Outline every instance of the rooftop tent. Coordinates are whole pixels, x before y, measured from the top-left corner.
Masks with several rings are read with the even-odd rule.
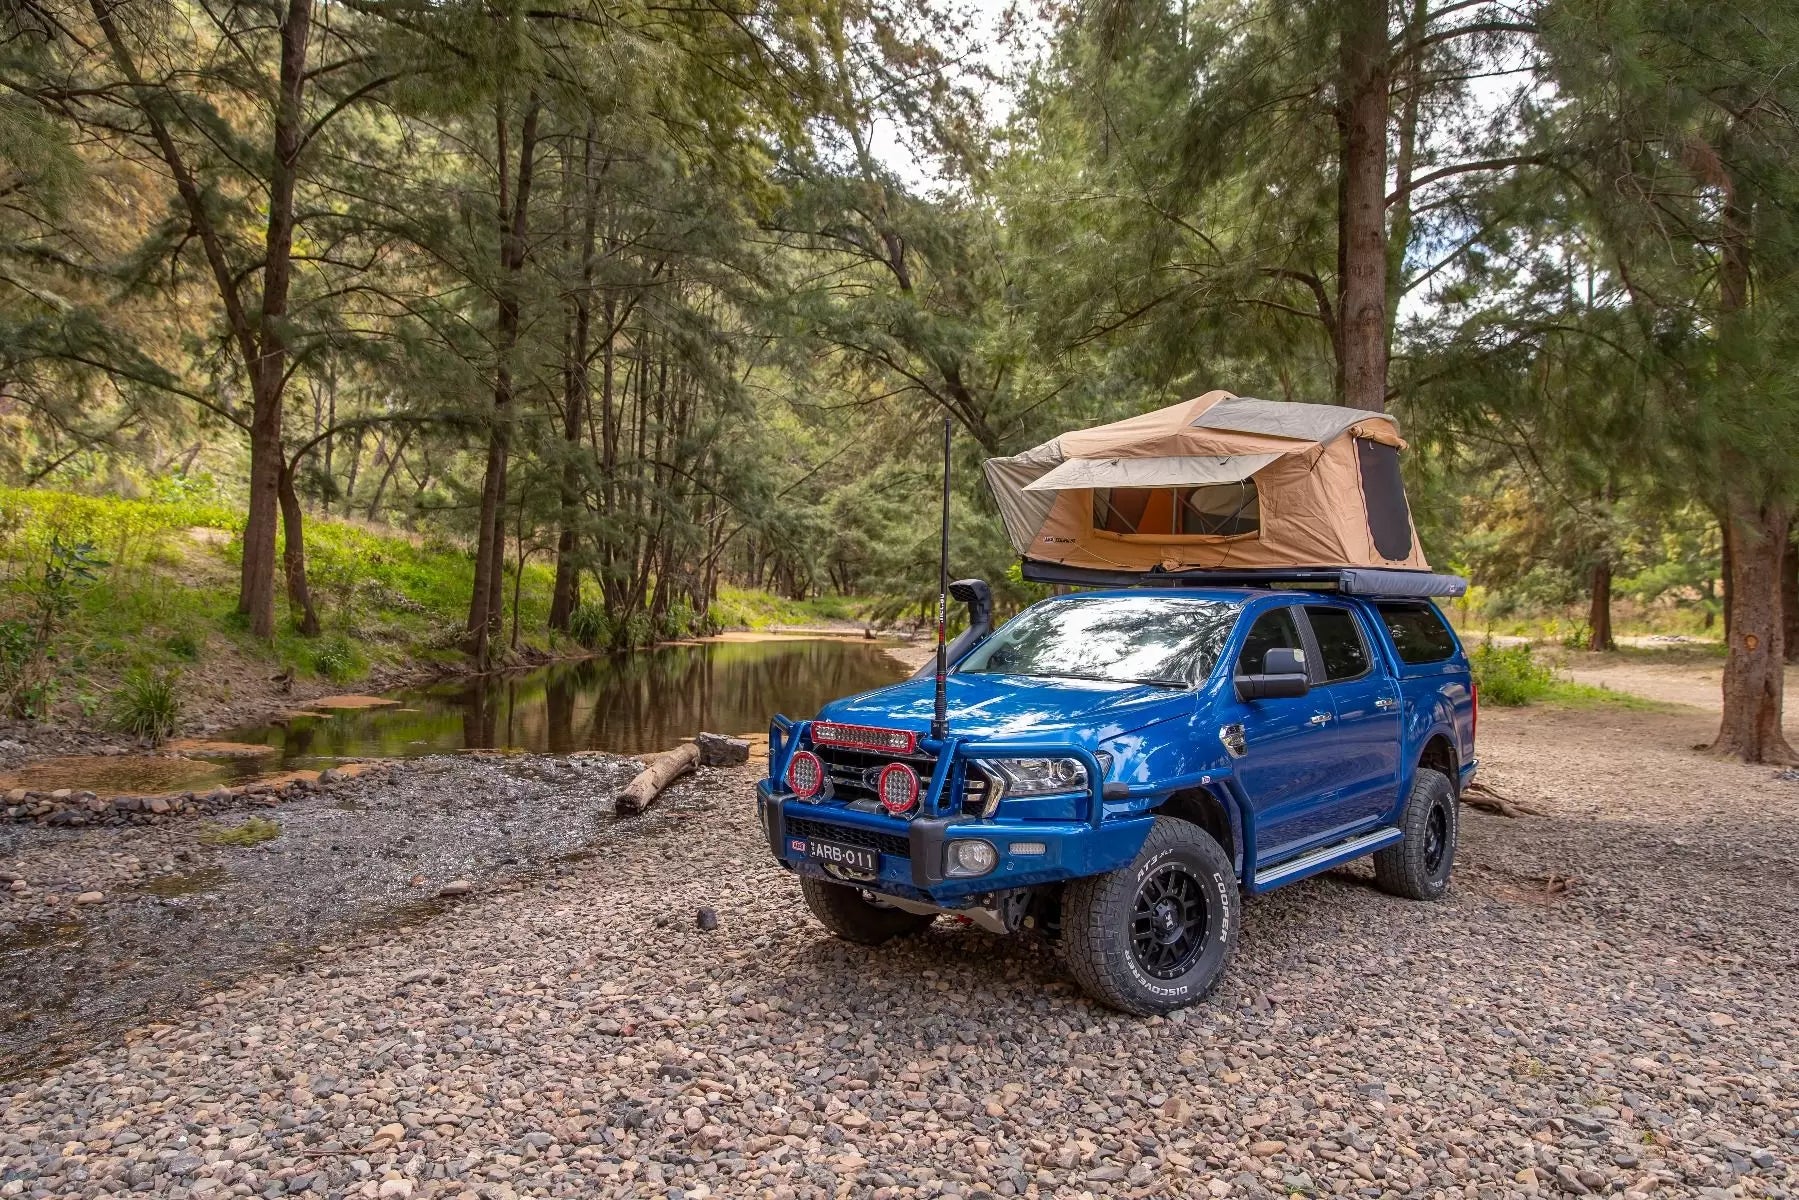
[[[1012,542],[1027,564],[1080,572],[1132,575],[1154,572],[1350,567],[1429,571],[1412,525],[1397,460],[1405,444],[1391,416],[1331,405],[1272,402],[1215,391],[1175,405],[1091,429],[1068,433],[1014,457],[989,460],[984,466]]]

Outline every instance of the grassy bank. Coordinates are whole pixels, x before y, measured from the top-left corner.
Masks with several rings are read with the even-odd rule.
[[[712,608],[713,621],[722,628],[765,629],[775,627],[818,627],[847,622],[856,623],[868,620],[875,601],[859,597],[823,596],[802,600],[789,600],[769,593],[721,585]]]
[[[314,639],[295,634],[282,597],[273,644],[252,638],[235,610],[239,566],[241,513],[205,495],[174,489],[141,500],[0,488],[0,663],[29,692],[18,711],[98,718],[120,679],[179,674],[187,692],[226,703],[273,678],[348,684],[379,670],[461,662],[456,645],[472,583],[472,560],[462,547],[331,520],[311,519],[307,532],[309,579],[324,632]],[[550,570],[530,563],[518,589],[521,644],[554,650],[543,630],[551,587]],[[506,587],[510,633],[513,580]],[[25,660],[35,652],[43,662],[34,669]]]
[[[323,630],[317,638],[300,637],[280,595],[273,643],[253,639],[236,611],[242,514],[201,488],[170,484],[142,499],[85,496],[44,490],[0,488],[0,706],[21,714],[140,728],[150,714],[113,710],[173,679],[187,717],[282,701],[294,683],[338,688],[399,670],[466,665],[459,644],[473,580],[472,555],[458,543],[316,516],[307,519],[308,578]],[[873,604],[857,598],[825,597],[796,601],[727,585],[709,616],[713,629],[822,626],[863,620]],[[544,563],[527,563],[519,580],[510,563],[504,590],[509,645],[516,594],[520,650],[554,655],[585,652],[583,645],[545,630],[554,574]],[[589,604],[576,617],[589,645],[638,644],[696,633],[697,618],[682,606],[655,628],[645,614],[616,630]]]

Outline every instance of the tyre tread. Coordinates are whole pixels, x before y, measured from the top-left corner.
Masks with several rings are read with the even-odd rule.
[[[1450,804],[1450,831],[1452,856],[1459,831],[1459,820],[1454,789],[1448,777],[1432,768],[1419,767],[1401,821],[1402,840],[1375,853],[1373,861],[1377,886],[1390,894],[1412,900],[1436,900],[1447,891],[1447,881],[1440,887],[1432,887],[1423,860],[1426,828],[1432,803],[1438,798],[1435,792],[1447,797]]]
[[[1169,1011],[1168,1006],[1153,1004],[1121,986],[1119,980],[1129,977],[1129,941],[1114,935],[1119,907],[1135,903],[1132,873],[1136,864],[1165,850],[1194,846],[1196,839],[1208,845],[1223,859],[1225,853],[1207,833],[1196,825],[1175,818],[1158,817],[1133,863],[1107,874],[1078,879],[1066,886],[1063,901],[1064,958],[1074,979],[1091,996],[1109,1006],[1137,1016],[1153,1016]],[[1183,1000],[1183,1005],[1195,1003],[1214,991],[1223,976],[1222,968],[1200,989]],[[1232,913],[1228,922],[1225,958],[1227,963],[1238,931],[1238,914]]]

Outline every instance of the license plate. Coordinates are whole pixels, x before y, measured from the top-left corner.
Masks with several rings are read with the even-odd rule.
[[[808,839],[805,852],[810,859],[839,867],[854,874],[872,876],[878,873],[879,863],[879,853],[871,849]]]

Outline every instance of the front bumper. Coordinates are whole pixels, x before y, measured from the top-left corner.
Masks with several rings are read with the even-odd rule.
[[[1133,860],[1154,819],[1146,816],[1114,818],[1095,825],[1086,821],[1026,821],[997,818],[984,820],[961,815],[897,817],[840,804],[803,802],[766,779],[758,780],[757,815],[772,852],[790,871],[949,907],[972,904],[976,897],[999,891],[1060,882],[1110,871]],[[872,848],[879,853],[879,870],[871,879],[849,876],[806,857],[806,841],[810,838]],[[947,844],[958,839],[982,839],[995,846],[999,858],[993,869],[979,876],[951,876],[947,870]]]

